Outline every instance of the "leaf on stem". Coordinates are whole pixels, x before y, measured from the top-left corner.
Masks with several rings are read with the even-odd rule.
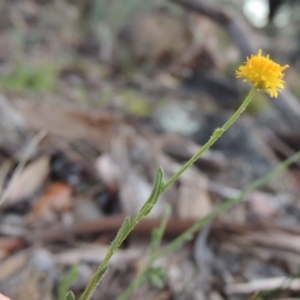
[[[78,265],[76,264],[74,265],[73,265],[69,272],[59,283],[59,287],[58,291],[59,297],[60,300],[64,299],[68,300],[70,299],[66,298],[70,291],[68,293],[68,291],[71,286],[76,280],[78,277]]]
[[[65,300],[76,300],[74,293],[71,291],[69,291],[65,297]]]
[[[157,171],[156,173],[155,180],[152,192],[146,203],[143,206],[140,211],[140,214],[141,212],[143,216],[147,216],[150,212],[157,201],[157,200],[161,193],[164,186],[163,180],[164,172],[163,174],[163,169],[160,167]]]
[[[111,245],[111,251],[113,251],[114,252],[120,245],[126,237],[130,231],[131,221],[129,216],[127,216],[124,220],[124,221],[116,236]]]

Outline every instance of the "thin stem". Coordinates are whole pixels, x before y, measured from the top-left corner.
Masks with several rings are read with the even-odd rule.
[[[181,246],[187,241],[199,230],[205,225],[209,222],[229,209],[236,204],[243,200],[247,194],[248,194],[262,186],[271,180],[290,165],[300,159],[300,151],[289,158],[280,164],[272,171],[265,176],[253,182],[252,184],[241,191],[239,196],[235,198],[229,200],[205,217],[194,223],[195,224],[179,236],[159,252],[156,246],[156,251],[151,253],[151,256],[148,262],[135,279],[122,294],[117,300],[124,300],[128,299],[133,292],[140,287],[142,283],[145,279],[154,262],[159,258],[165,256],[174,251]],[[165,228],[165,221],[163,221],[161,227]],[[160,229],[160,233],[165,230]]]
[[[285,169],[290,165],[300,159],[300,151],[299,151],[277,166],[274,170],[263,177],[258,179],[242,191],[238,197],[229,200],[219,207],[217,208],[205,217],[196,222],[187,230],[179,236],[158,253],[156,254],[155,259],[166,255],[178,248],[185,242],[191,238],[194,234],[206,224],[232,207],[236,204],[242,201],[246,195],[260,187],[268,182]]]
[[[109,262],[111,258],[126,238],[144,216],[148,215],[152,208],[155,204],[161,192],[163,184],[163,171],[160,167],[157,171],[154,186],[151,194],[146,202],[136,217],[131,222],[130,217],[126,217],[124,221],[115,238],[111,244],[105,257],[99,266],[89,282],[86,288],[81,296],[79,300],[88,300],[91,298],[100,282],[103,278],[109,267]]]
[[[135,290],[136,290],[141,286],[153,264],[156,259],[156,254],[158,250],[160,244],[171,213],[171,209],[169,205],[167,205],[166,208],[162,221],[160,225],[159,229],[153,229],[159,234],[155,235],[157,236],[153,235],[153,238],[151,250],[150,257],[147,263],[138,275],[130,284],[127,288],[120,296],[117,300],[125,300],[129,299],[129,298]]]
[[[206,144],[201,148],[199,152],[192,157],[187,163],[164,184],[163,183],[163,172],[161,168],[158,170],[156,179],[152,193],[149,198],[136,217],[131,222],[129,218],[126,218],[120,230],[108,251],[107,255],[99,266],[79,300],[89,300],[93,294],[103,277],[108,269],[108,264],[111,258],[128,235],[140,221],[145,216],[149,213],[160,195],[179,178],[182,173],[183,173],[197,161],[201,155],[205,153],[241,115],[246,108],[250,103],[257,89],[253,88],[248,95],[242,104],[229,120],[220,128],[217,128]]]
[[[233,124],[240,116],[244,111],[251,101],[256,92],[256,88],[252,88],[248,95],[241,105],[238,109],[232,116],[221,128],[217,128],[206,144],[202,146],[200,150],[187,162],[185,163],[183,167],[168,180],[165,184],[163,188],[161,193],[162,193],[174,183],[185,171],[189,168],[208,150],[223,134],[226,130],[230,128]]]

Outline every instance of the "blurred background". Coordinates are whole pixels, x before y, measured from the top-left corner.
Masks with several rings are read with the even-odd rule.
[[[111,263],[110,271],[93,299],[118,299],[147,261],[152,230],[159,225],[166,202],[172,205],[171,227],[167,227],[163,241],[165,245],[213,209],[233,197],[257,179],[274,169],[280,162],[300,150],[300,1],[296,0],[55,0],[0,0],[0,166],[0,292],[16,300],[64,299],[64,293],[71,288],[76,295],[80,295],[97,266],[103,258],[125,215],[135,216],[149,195],[157,166],[162,165],[167,179],[208,140],[215,128],[222,126],[239,106],[252,87],[235,78],[235,70],[260,48],[280,65],[290,64],[285,76],[285,91],[276,99],[270,99],[266,93],[257,93],[249,108],[232,128],[173,186],[163,195],[147,219],[128,238]],[[282,299],[300,299],[300,161],[264,187],[252,193],[241,203],[207,226],[179,250],[158,260],[144,284],[129,299],[193,299],[197,300]]]

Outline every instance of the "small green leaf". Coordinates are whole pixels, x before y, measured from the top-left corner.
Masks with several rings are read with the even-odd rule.
[[[157,171],[153,188],[152,192],[146,203],[143,206],[140,211],[141,212],[143,213],[143,217],[144,216],[148,215],[157,201],[157,200],[160,195],[164,185],[163,180],[164,172],[163,174],[163,169],[160,167]]]
[[[126,237],[128,234],[128,233],[130,230],[131,221],[129,216],[127,216],[124,220],[124,221],[116,236],[111,245],[111,250],[114,251],[117,249]]]
[[[65,297],[65,300],[76,300],[75,297],[75,296],[72,291],[69,291]]]
[[[166,276],[162,268],[160,267],[153,269],[151,273],[149,275],[149,279],[152,285],[157,288],[161,289],[164,285],[165,284]]]
[[[76,280],[78,276],[78,265],[76,264],[72,266],[73,267],[69,270],[68,274],[61,279],[59,283],[59,287],[58,291],[59,297],[60,300],[65,299],[66,296],[71,286]]]

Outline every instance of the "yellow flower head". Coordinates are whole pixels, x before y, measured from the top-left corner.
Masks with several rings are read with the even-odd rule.
[[[278,98],[278,91],[284,88],[284,83],[285,83],[282,79],[284,75],[283,71],[289,67],[289,65],[281,66],[270,59],[268,54],[266,57],[262,56],[262,50],[260,49],[257,55],[251,55],[251,57],[247,59],[245,65],[239,67],[239,68],[236,72],[236,77],[243,77],[245,82],[247,81],[254,85],[257,90],[263,90],[267,92],[272,97]]]

